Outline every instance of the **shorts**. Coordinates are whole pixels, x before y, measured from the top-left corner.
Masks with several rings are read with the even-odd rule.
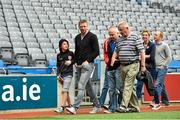
[[[70,75],[63,77],[63,82],[62,91],[64,92],[68,92],[71,84],[72,78],[72,76]]]

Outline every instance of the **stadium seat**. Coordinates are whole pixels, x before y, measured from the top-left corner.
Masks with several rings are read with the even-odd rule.
[[[57,60],[57,53],[45,53],[46,57],[46,60],[49,61],[51,59]]]
[[[23,42],[12,42],[13,49],[14,48],[25,48],[26,46],[27,45]]]
[[[6,62],[10,62],[10,64],[13,60],[13,49],[11,43],[8,41],[1,41],[0,48],[0,53],[2,56],[2,60],[4,60]]]
[[[55,52],[54,48],[42,48],[41,51],[42,49],[42,53],[46,54],[47,53],[55,53]]]
[[[33,32],[29,32],[25,31],[26,32],[22,32],[24,39],[28,38],[32,38],[35,37],[34,33]]]
[[[27,66],[25,67],[29,66],[29,57],[28,52],[26,48],[15,48],[13,49],[14,53],[14,58],[17,65],[22,66]]]
[[[50,42],[49,38],[39,37],[38,39],[37,37],[37,42],[40,43],[49,43]]]
[[[0,42],[3,41],[10,41],[9,38],[9,37],[3,35],[0,35]],[[0,33],[1,34],[1,31]]]
[[[10,36],[10,39],[11,43],[16,42],[23,42],[25,40],[20,36]]]
[[[168,68],[175,69],[180,69],[180,60],[172,60],[170,64],[169,63]]]
[[[176,54],[178,55],[173,55],[173,59],[176,60],[180,60],[180,55]]]
[[[30,57],[30,62],[33,67],[47,67],[47,62],[44,54],[42,53],[32,53]]]
[[[52,48],[52,43],[46,42],[40,42],[42,43],[39,43],[40,45],[41,50],[43,48]]]
[[[3,60],[0,60],[0,68],[5,67],[6,66]]]
[[[30,42],[37,42],[36,38],[34,37],[24,37],[24,41],[25,43]]]
[[[39,44],[36,42],[26,42],[27,49],[28,48],[39,48]]]
[[[28,50],[28,54],[30,55],[34,53],[42,53],[42,52],[40,48],[27,48]]]
[[[3,60],[0,60],[0,75],[4,74],[8,74],[7,73],[6,65]]]

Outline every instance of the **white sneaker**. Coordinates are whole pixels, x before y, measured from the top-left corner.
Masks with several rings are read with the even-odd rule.
[[[58,107],[60,108],[55,109],[55,112],[59,113],[63,113],[64,111],[62,107]]]
[[[76,109],[73,107],[69,107],[65,109],[72,114],[76,114]]]
[[[109,110],[104,110],[104,113],[111,114],[109,113],[113,113]]]
[[[103,109],[108,110],[109,106],[107,105],[103,105],[102,108],[105,108]]]
[[[101,108],[96,107],[92,107],[94,108],[88,113],[93,114],[94,114],[101,111]]]
[[[152,101],[149,106],[152,107],[156,106],[155,105],[154,101],[153,103]]]
[[[120,113],[126,113],[128,111],[127,108],[120,106],[116,111]]]
[[[151,109],[155,110],[159,110],[161,107],[161,105],[159,104],[155,104],[153,108]]]

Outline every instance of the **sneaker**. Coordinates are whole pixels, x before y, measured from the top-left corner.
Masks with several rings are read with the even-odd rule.
[[[88,113],[94,114],[97,113],[101,111],[101,108],[95,107]]]
[[[56,109],[55,108],[55,112],[59,113],[63,113],[64,111],[65,110],[61,107],[60,107]]]
[[[154,107],[155,103],[153,102],[151,102],[149,106],[152,107]]]
[[[156,110],[157,110],[161,108],[161,105],[159,104],[155,104],[153,108],[151,109]]]
[[[116,111],[120,113],[124,113],[128,111],[127,109],[121,106],[116,110]]]
[[[114,113],[112,111],[108,110],[104,110],[104,113],[111,114],[109,113]]]
[[[140,112],[140,109],[134,108],[127,108],[127,111],[130,112],[138,112],[136,113]]]
[[[107,105],[103,105],[102,108],[105,108],[103,109],[108,110],[109,106]]]
[[[162,103],[163,106],[169,106],[171,104],[169,103]]]
[[[65,109],[72,114],[76,114],[76,109],[73,107],[69,107]]]

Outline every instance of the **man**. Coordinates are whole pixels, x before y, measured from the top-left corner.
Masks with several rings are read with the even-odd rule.
[[[141,59],[141,71],[143,72],[146,70],[145,65],[145,52],[143,44],[141,38],[136,34],[130,31],[129,25],[124,21],[122,21],[118,23],[118,28],[120,32],[121,36],[117,43],[117,48],[112,57],[112,61],[111,64],[112,66],[117,59],[116,58],[117,56],[120,61],[120,63],[121,77],[124,82],[124,88],[122,100],[121,104],[118,111],[121,112],[140,112],[140,110],[137,97],[136,94],[136,89],[134,83],[137,73],[138,73],[140,64],[139,63],[140,60],[138,59]]]
[[[169,104],[169,100],[168,97],[164,83],[165,76],[167,72],[167,67],[168,65],[171,61],[172,60],[171,53],[169,46],[164,42],[163,41],[163,32],[159,31],[157,31],[154,33],[154,37],[156,48],[155,56],[157,77],[156,79],[155,90],[154,100],[155,104],[154,104],[152,109],[155,110],[157,110],[161,108],[160,101],[160,99],[159,101],[161,94],[163,98],[162,99],[164,104]]]
[[[146,68],[150,73],[153,79],[154,80],[155,80],[155,76],[156,72],[155,67],[155,45],[154,43],[150,41],[150,33],[149,31],[145,29],[145,30],[142,31],[141,36],[142,36],[143,42],[145,49],[145,66]],[[136,89],[136,93],[139,101],[141,102],[142,98],[142,91],[143,85],[143,81],[139,80],[137,82]]]
[[[94,72],[94,63],[93,65],[94,60],[99,54],[99,46],[97,36],[89,31],[88,30],[88,22],[85,20],[80,20],[79,23],[80,34],[78,34],[75,38],[75,65],[76,69],[75,76],[75,80],[78,80],[78,93],[77,98],[75,101],[75,102],[72,107],[66,109],[71,113],[74,114],[76,114],[76,110],[79,108],[81,103],[82,103],[85,92],[85,88],[91,100],[95,106],[92,111],[89,112],[92,113],[96,113],[100,111],[100,106],[95,94],[92,88],[90,78],[92,75],[93,70]]]
[[[123,84],[120,77],[120,70],[119,65],[120,67],[120,62],[116,60],[112,67],[111,64],[111,59],[113,54],[116,47],[116,42],[119,38],[119,32],[117,28],[118,27],[111,26],[108,31],[109,37],[109,38],[105,40],[104,45],[104,57],[106,65],[107,75],[108,80],[109,84],[109,91],[110,105],[108,110],[103,112],[108,113],[113,113],[117,110],[118,102],[118,98],[117,98],[119,91],[121,95],[119,96],[122,96],[123,86]]]

